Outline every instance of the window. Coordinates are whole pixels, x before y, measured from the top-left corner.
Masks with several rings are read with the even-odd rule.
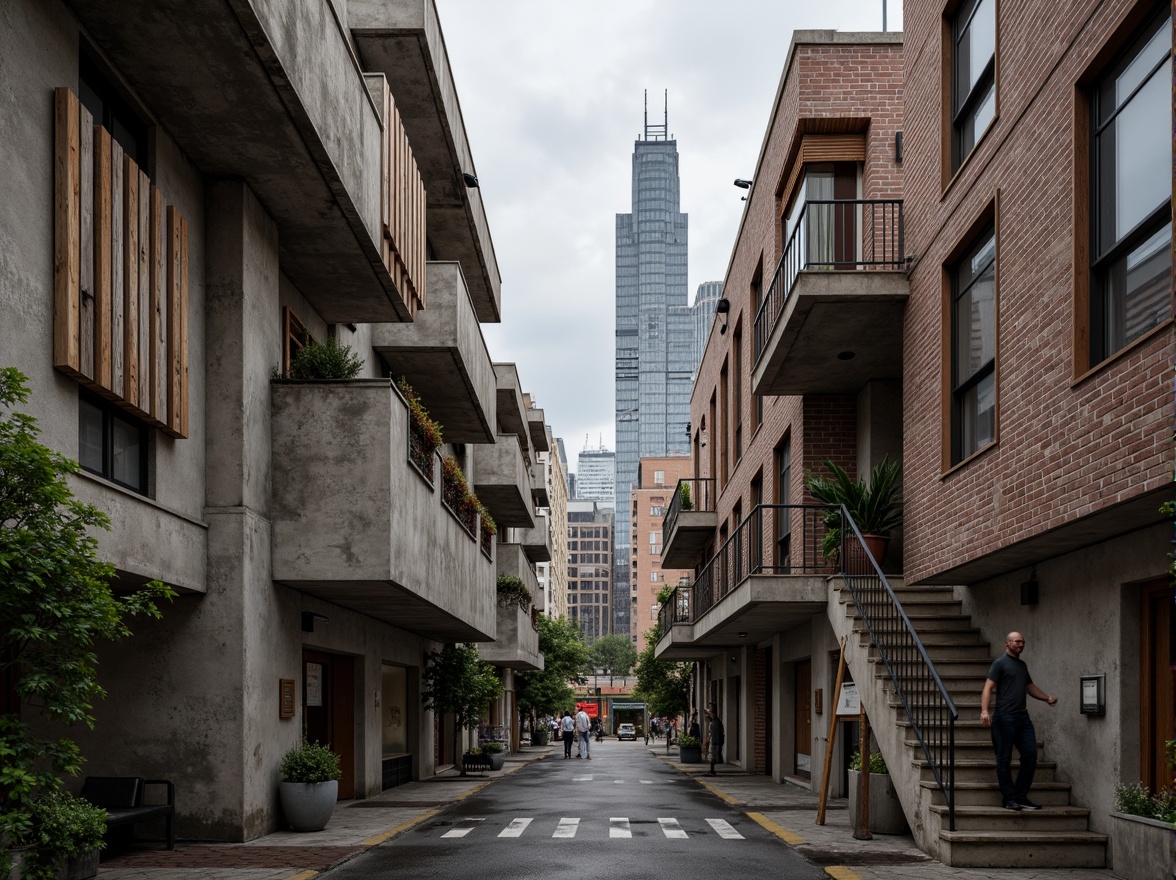
[[[140,170],[148,169],[148,127],[113,83],[113,78],[106,75],[83,43],[79,58],[79,85],[78,96],[82,104],[90,113],[95,124],[101,125],[132,159]]]
[[[651,506],[650,511],[650,516],[657,517],[664,516],[664,507],[660,506]]]
[[[786,570],[790,564],[791,538],[791,511],[786,507],[792,503],[791,488],[791,440],[788,436],[776,450],[777,480],[777,503],[782,506],[776,511],[777,522],[776,527],[777,546],[776,565]]]
[[[1100,363],[1171,316],[1171,145],[1169,125],[1168,65],[1171,52],[1171,15],[1152,21],[1125,54],[1094,88],[1092,112],[1092,280],[1090,314],[1090,363]]]
[[[996,327],[995,251],[995,230],[990,226],[952,271],[952,464],[960,462],[995,440],[995,402],[996,396],[995,365]]]
[[[650,575],[650,579],[652,583],[658,583],[661,578],[661,572],[657,571],[651,571]]]
[[[92,394],[81,391],[79,405],[79,462],[82,468],[142,494],[147,492],[147,432],[144,426],[127,417],[120,409]]]
[[[996,43],[996,0],[965,0],[953,21],[952,72],[952,172],[960,167],[995,117],[996,107],[995,63]]]
[[[665,482],[665,474],[664,470],[655,470],[654,475],[654,481],[655,485],[663,485]]]
[[[734,459],[737,464],[741,460],[743,453],[743,438],[742,399],[743,395],[742,374],[743,356],[741,318],[733,334],[732,347],[734,363],[732,396],[733,400],[734,444]]]

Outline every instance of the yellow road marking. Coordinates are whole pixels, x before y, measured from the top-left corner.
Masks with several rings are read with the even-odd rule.
[[[787,843],[794,845],[805,843],[805,839],[768,819],[762,813],[756,812],[748,812],[747,816],[773,834],[779,837]]]
[[[289,880],[308,880],[318,875],[319,872],[315,870],[304,870],[286,879]]]
[[[401,824],[387,831],[369,838],[361,842],[361,846],[376,846],[400,834],[414,826],[439,814],[440,810],[433,809]],[[307,880],[301,874],[296,878],[290,878],[290,880]],[[310,872],[306,877],[315,876],[315,872]]]
[[[827,874],[835,880],[861,880],[860,876],[848,867],[840,866],[830,866],[825,869]]]
[[[726,802],[732,804],[738,803],[737,799],[719,790],[712,784],[701,780],[698,780],[702,786],[715,795]]]

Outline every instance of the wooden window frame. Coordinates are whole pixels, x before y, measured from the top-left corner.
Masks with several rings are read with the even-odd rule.
[[[316,342],[314,337],[299,318],[292,308],[288,306],[282,306],[282,355],[283,373],[287,377],[290,373],[292,361],[303,348]]]
[[[995,32],[992,77],[994,100],[993,118],[984,131],[977,134],[974,144],[967,154],[955,161],[955,149],[957,133],[954,110],[955,102],[955,78],[954,74],[956,31],[956,23],[960,10],[968,0],[949,0],[941,15],[941,141],[942,192],[946,193],[999,121],[1001,108],[1001,31],[1002,5],[1001,0],[994,0],[994,22]],[[975,96],[978,86],[969,96]]]

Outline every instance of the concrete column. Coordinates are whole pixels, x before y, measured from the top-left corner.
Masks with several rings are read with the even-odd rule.
[[[768,744],[771,754],[772,777],[775,782],[782,783],[786,775],[785,768],[784,734],[786,719],[790,717],[785,705],[786,693],[783,681],[784,673],[784,666],[781,661],[783,638],[779,632],[772,637],[771,650],[771,692],[770,699],[773,711],[768,721],[770,725],[770,739]]]

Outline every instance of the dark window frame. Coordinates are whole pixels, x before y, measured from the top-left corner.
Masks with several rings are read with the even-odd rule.
[[[984,134],[995,121],[998,114],[996,68],[999,25],[997,0],[965,0],[952,17],[950,30],[951,40],[950,86],[951,166],[952,173],[958,170],[972,153]],[[963,54],[960,50],[960,42],[965,32],[975,19],[977,11],[985,1],[993,4],[993,53],[986,63],[979,76],[966,95],[960,93],[960,63]],[[982,131],[973,131],[973,140],[965,152],[963,141],[965,127],[987,95],[990,89],[992,93],[993,117]]]
[[[99,470],[80,461],[79,453],[79,463],[83,470],[136,493],[147,496],[150,452],[149,445],[151,433],[146,425],[130,416],[125,410],[83,388],[79,388],[79,433],[82,425],[82,415],[81,404],[84,403],[100,411],[102,418],[102,464]],[[116,420],[136,432],[139,440],[138,487],[114,477],[114,429]]]
[[[950,267],[950,338],[949,342],[951,401],[951,465],[957,465],[995,443],[997,434],[996,384],[996,366],[998,346],[998,304],[999,292],[997,284],[997,232],[995,222],[990,222],[972,235],[960,256]],[[966,377],[959,376],[959,303],[990,267],[993,274],[993,356]],[[992,438],[973,449],[965,450],[963,432],[964,399],[989,376],[993,376],[994,390],[993,423]],[[980,253],[988,241],[992,241],[992,255],[988,263],[975,272],[965,288],[960,287],[960,270],[972,256]]]

